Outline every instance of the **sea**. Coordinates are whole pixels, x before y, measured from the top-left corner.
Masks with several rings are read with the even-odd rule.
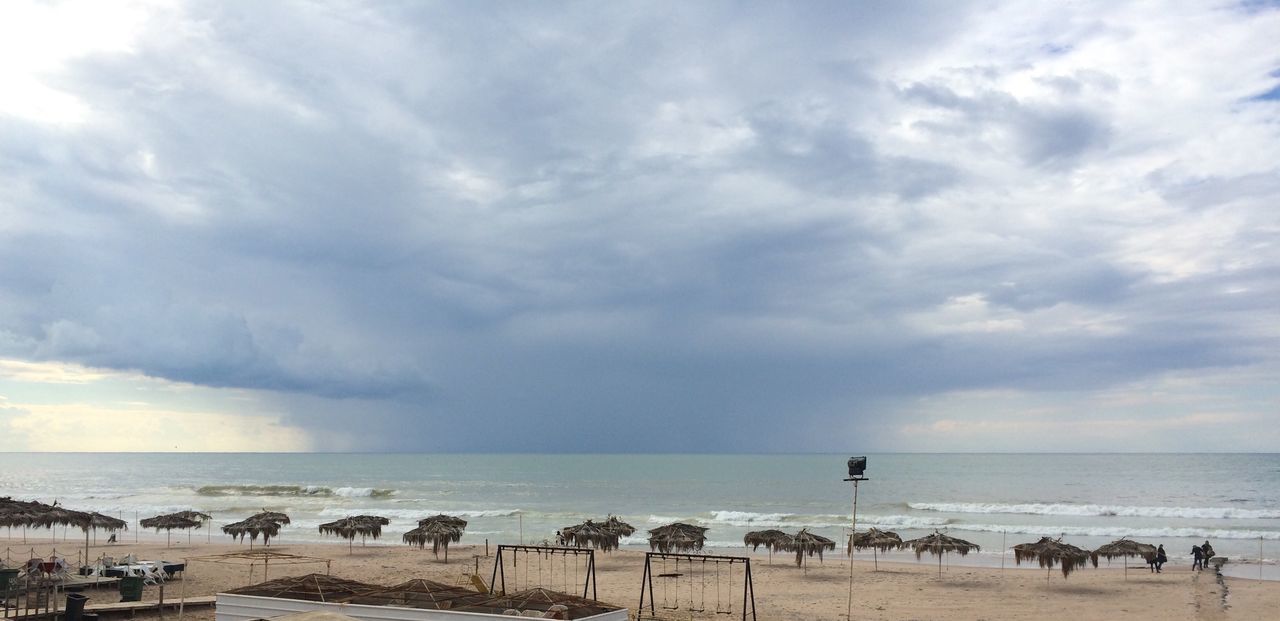
[[[708,552],[743,555],[746,531],[774,528],[792,532],[804,528],[842,542],[853,521],[853,485],[845,480],[847,454],[274,454],[0,453],[0,495],[116,515],[132,525],[124,540],[165,538],[132,526],[139,518],[191,508],[214,515],[210,528],[187,535],[194,539],[231,541],[217,528],[265,509],[289,514],[293,522],[281,531],[278,543],[326,541],[317,525],[351,515],[376,514],[392,520],[377,545],[400,545],[401,534],[415,527],[417,519],[443,512],[468,519],[463,544],[553,542],[558,528],[615,514],[638,529],[623,546],[647,550],[645,530],[678,520],[707,527]],[[1218,555],[1230,558],[1226,572],[1248,578],[1280,579],[1275,559],[1280,556],[1280,454],[871,454],[857,497],[856,527],[892,530],[909,540],[938,530],[983,546],[980,553],[948,558],[946,563],[1014,566],[1010,546],[1051,535],[1088,549],[1122,537],[1165,546],[1173,563],[1189,562],[1192,546],[1209,539]],[[19,546],[21,533],[8,531],[6,545]],[[910,553],[897,553],[897,558],[916,561]]]

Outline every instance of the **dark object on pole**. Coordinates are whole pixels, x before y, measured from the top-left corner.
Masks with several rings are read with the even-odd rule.
[[[865,472],[867,459],[865,456],[860,456],[856,457],[850,457],[847,463],[848,467],[849,480],[857,480],[862,479]]]
[[[86,602],[90,598],[80,593],[67,593],[66,598],[64,621],[80,621]]]

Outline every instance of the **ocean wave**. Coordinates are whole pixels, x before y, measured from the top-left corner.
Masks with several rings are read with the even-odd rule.
[[[1130,528],[1126,527],[1050,526],[980,524],[953,524],[947,526],[949,530],[998,533],[1002,532],[1041,536],[1085,536],[1115,538],[1126,537],[1149,538],[1220,539],[1280,540],[1280,531],[1270,531],[1239,529],[1217,529],[1186,527],[1142,527]]]
[[[845,528],[851,523],[847,515],[828,514],[762,513],[735,511],[712,511],[704,516],[680,517],[649,515],[647,522],[657,524],[665,524],[673,522],[687,522],[710,527],[723,526],[750,528],[781,528],[785,529],[814,528]],[[947,525],[952,521],[944,518],[898,515],[864,515],[859,518],[859,525],[886,527],[927,528]]]
[[[195,489],[196,494],[203,496],[277,496],[354,497],[385,497],[394,495],[397,490],[389,489],[345,487],[332,488],[323,486],[308,485],[207,485]]]
[[[1002,503],[908,503],[909,508],[917,510],[950,513],[996,514],[1019,514],[1092,517],[1134,517],[1202,519],[1280,519],[1280,509],[1242,509],[1231,507],[1176,507],[1049,503],[1006,504]]]
[[[366,512],[393,519],[416,520],[441,513],[465,518],[490,518],[513,517],[522,512],[518,509],[490,509],[468,510],[430,509],[370,509]],[[324,516],[343,517],[357,513],[352,508],[344,507],[329,507],[320,511],[319,515]]]

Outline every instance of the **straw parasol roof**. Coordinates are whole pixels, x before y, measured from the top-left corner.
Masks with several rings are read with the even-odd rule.
[[[380,536],[382,527],[390,523],[389,519],[381,516],[363,515],[358,515],[319,525],[318,529],[321,534],[331,534],[349,540],[349,550],[353,544],[354,539],[358,536],[363,538],[372,536],[376,541]]]
[[[202,524],[212,519],[212,515],[194,510],[187,510],[169,514],[179,517],[185,518]]]
[[[144,519],[140,521],[140,525],[145,528],[154,528],[157,532],[164,529],[167,533],[167,541],[166,546],[170,545],[171,539],[171,534],[173,529],[186,530],[199,528],[201,523],[195,520],[183,517],[177,514],[167,514]]]
[[[628,537],[633,535],[637,531],[633,526],[623,521],[618,517],[610,514],[604,524],[604,528],[614,531],[621,537]]]
[[[91,520],[91,527],[95,529],[100,529],[109,532],[113,532],[128,529],[127,523],[123,520],[95,512],[90,512]]]
[[[578,547],[590,547],[599,549],[606,552],[618,548],[620,536],[618,532],[607,528],[602,524],[598,524],[589,519],[582,524],[566,527],[560,530],[566,544]]]
[[[1092,556],[1090,552],[1077,547],[1049,537],[1042,537],[1039,541],[1032,543],[1019,544],[1014,546],[1015,562],[1019,565],[1024,561],[1036,560],[1042,568],[1049,570],[1060,564],[1062,573],[1065,579],[1075,569],[1084,567],[1092,560],[1096,567],[1096,557]]]
[[[265,545],[269,545],[270,538],[278,535],[280,528],[280,523],[255,516],[244,520],[222,526],[223,532],[240,541],[247,535],[250,539],[250,546],[261,534]]]
[[[420,549],[430,542],[437,558],[442,547],[444,551],[446,564],[448,557],[448,544],[458,542],[463,534],[463,529],[443,520],[437,521],[427,520],[425,524],[407,532],[403,536],[403,541],[410,545],[417,545]]]
[[[460,517],[441,514],[437,514],[417,521],[419,526],[424,526],[429,523],[436,522],[440,522],[464,530],[468,523],[467,520]]]
[[[848,539],[848,550],[851,556],[853,550],[873,549],[873,566],[878,571],[878,552],[900,548],[904,545],[898,533],[872,528],[864,533],[852,533]]]
[[[801,530],[792,537],[791,549],[796,555],[796,566],[801,566],[806,556],[810,557],[816,554],[821,562],[824,550],[834,550],[837,544],[832,540],[810,532],[806,528]]]
[[[652,550],[657,550],[664,553],[671,552],[688,552],[700,550],[704,547],[707,528],[677,522],[649,530],[649,543]]]
[[[1104,545],[1093,551],[1092,556],[1093,562],[1096,568],[1098,557],[1103,557],[1110,561],[1115,558],[1120,557],[1124,559],[1125,578],[1127,581],[1127,563],[1128,557],[1137,557],[1146,560],[1154,557],[1156,553],[1156,547],[1152,545],[1141,543],[1126,538],[1122,538]]]
[[[918,561],[924,552],[928,552],[938,557],[939,569],[939,575],[941,575],[942,559],[943,555],[953,552],[963,556],[971,552],[980,550],[980,546],[964,540],[948,536],[935,530],[934,534],[901,543],[903,548],[912,548]]]
[[[253,516],[249,519],[256,519],[270,521],[282,525],[287,525],[291,523],[289,516],[281,512],[266,511],[264,508],[264,511]]]
[[[353,596],[380,588],[376,585],[345,579],[323,574],[313,573],[300,576],[286,577],[228,590],[227,593],[306,601],[327,602],[342,602]]]
[[[744,536],[744,546],[750,546],[753,551],[764,545],[769,552],[778,551],[785,551],[791,549],[792,541],[792,536],[780,530],[772,529],[767,530],[747,532]]]

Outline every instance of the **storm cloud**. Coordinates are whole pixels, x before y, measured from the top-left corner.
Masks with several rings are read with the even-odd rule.
[[[319,447],[346,450],[727,451],[945,448],[943,419],[994,431],[965,450],[1064,449],[1025,444],[1039,427],[989,423],[1106,414],[1137,426],[1229,408],[1240,433],[1216,436],[1217,450],[1249,449],[1274,415],[1280,310],[1280,104],[1274,97],[1280,12],[1268,7],[923,3],[360,4],[356,3],[143,3],[100,15],[91,5],[11,6],[1,28],[0,181],[0,359],[81,365],[253,396],[242,416],[272,411]],[[1126,405],[1163,382],[1177,382],[1179,398]],[[1156,449],[1195,446],[1190,433],[1163,437]],[[1090,448],[1093,437],[1056,433],[1067,449]]]

